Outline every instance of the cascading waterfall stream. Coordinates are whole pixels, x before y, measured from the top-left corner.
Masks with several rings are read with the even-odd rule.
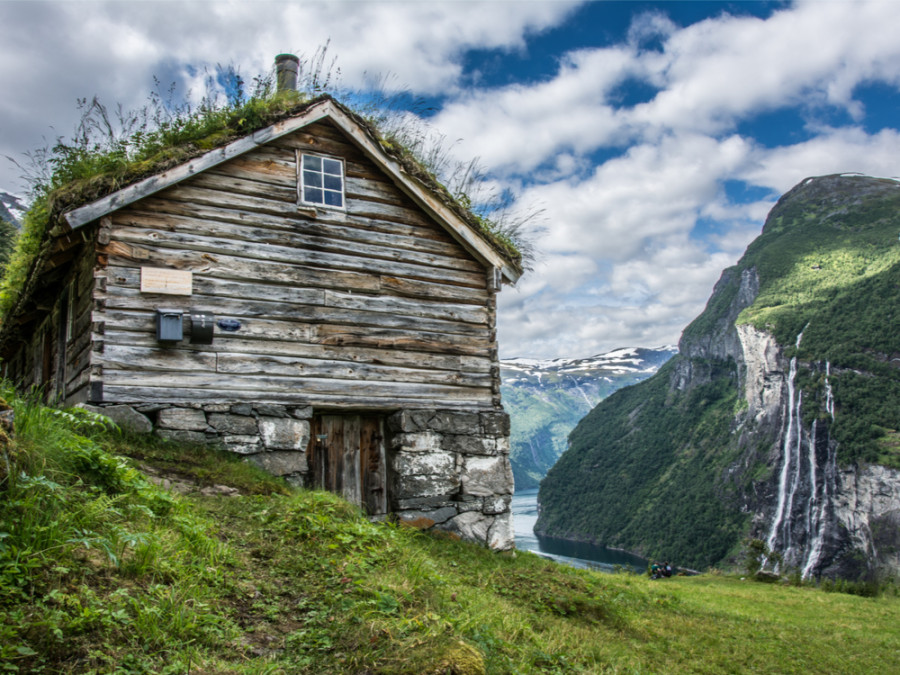
[[[800,428],[800,401],[795,405],[795,380],[797,372],[797,355],[791,358],[787,384],[788,388],[787,421],[783,445],[783,462],[779,482],[777,508],[767,540],[768,550],[773,550],[783,523],[789,540],[790,534],[790,513],[799,479],[800,440],[802,436]],[[799,348],[803,333],[802,330],[796,340],[796,347]],[[789,549],[789,541],[785,543],[784,550]]]
[[[836,450],[830,442],[828,448],[828,454],[824,470],[820,496],[816,488],[816,483],[813,479],[813,499],[811,499],[811,509],[814,499],[818,505],[818,509],[813,512],[813,520],[809,525],[809,532],[815,532],[802,572],[802,578],[806,579],[810,577],[821,559],[827,522],[827,510],[831,497],[836,491],[835,479],[836,475]],[[829,381],[830,373],[830,363],[826,362],[825,391],[826,395],[825,408],[830,415],[834,421],[834,405],[833,392]],[[810,454],[813,465],[815,467],[815,453],[817,422],[813,422],[813,427]]]

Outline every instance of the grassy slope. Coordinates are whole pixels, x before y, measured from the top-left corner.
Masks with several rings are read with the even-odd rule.
[[[530,554],[498,555],[468,544],[364,520],[354,508],[326,493],[291,491],[234,460],[204,450],[98,433],[89,419],[62,416],[16,400],[17,438],[3,453],[11,468],[0,475],[0,665],[8,671],[70,673],[383,673],[724,672],[883,673],[900,671],[900,601],[895,597],[865,598],[807,588],[768,586],[715,575],[651,582],[645,577],[603,574],[561,567]],[[177,463],[185,480],[235,484],[245,493],[237,497],[174,496],[159,490],[108,451],[133,454],[143,463],[170,468]]]

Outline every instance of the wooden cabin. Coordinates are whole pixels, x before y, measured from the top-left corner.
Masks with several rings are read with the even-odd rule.
[[[289,480],[338,492],[379,518],[391,514],[416,526],[441,528],[501,550],[513,546],[509,504],[513,487],[509,459],[509,421],[501,406],[496,334],[496,292],[519,277],[522,268],[441,188],[389,152],[364,122],[330,97],[322,97],[264,129],[68,211],[59,217],[14,309],[3,319],[0,340],[3,373],[20,387],[41,386],[49,401],[98,407],[121,424],[178,441],[216,443]]]

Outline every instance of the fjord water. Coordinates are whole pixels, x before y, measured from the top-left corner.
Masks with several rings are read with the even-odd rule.
[[[537,499],[538,489],[516,491],[513,497],[511,506],[514,520],[516,546],[517,550],[526,550],[570,566],[612,572],[621,567],[639,572],[646,571],[648,564],[647,560],[629,553],[592,544],[538,536],[533,531],[538,515]]]

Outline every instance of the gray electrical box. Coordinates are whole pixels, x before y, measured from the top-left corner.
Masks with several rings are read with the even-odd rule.
[[[161,342],[177,342],[183,340],[183,310],[177,309],[156,309],[157,329],[157,340]]]
[[[209,313],[199,312],[192,311],[190,315],[191,321],[191,335],[190,342],[193,344],[212,344],[213,340],[213,332],[216,320],[214,315]]]

